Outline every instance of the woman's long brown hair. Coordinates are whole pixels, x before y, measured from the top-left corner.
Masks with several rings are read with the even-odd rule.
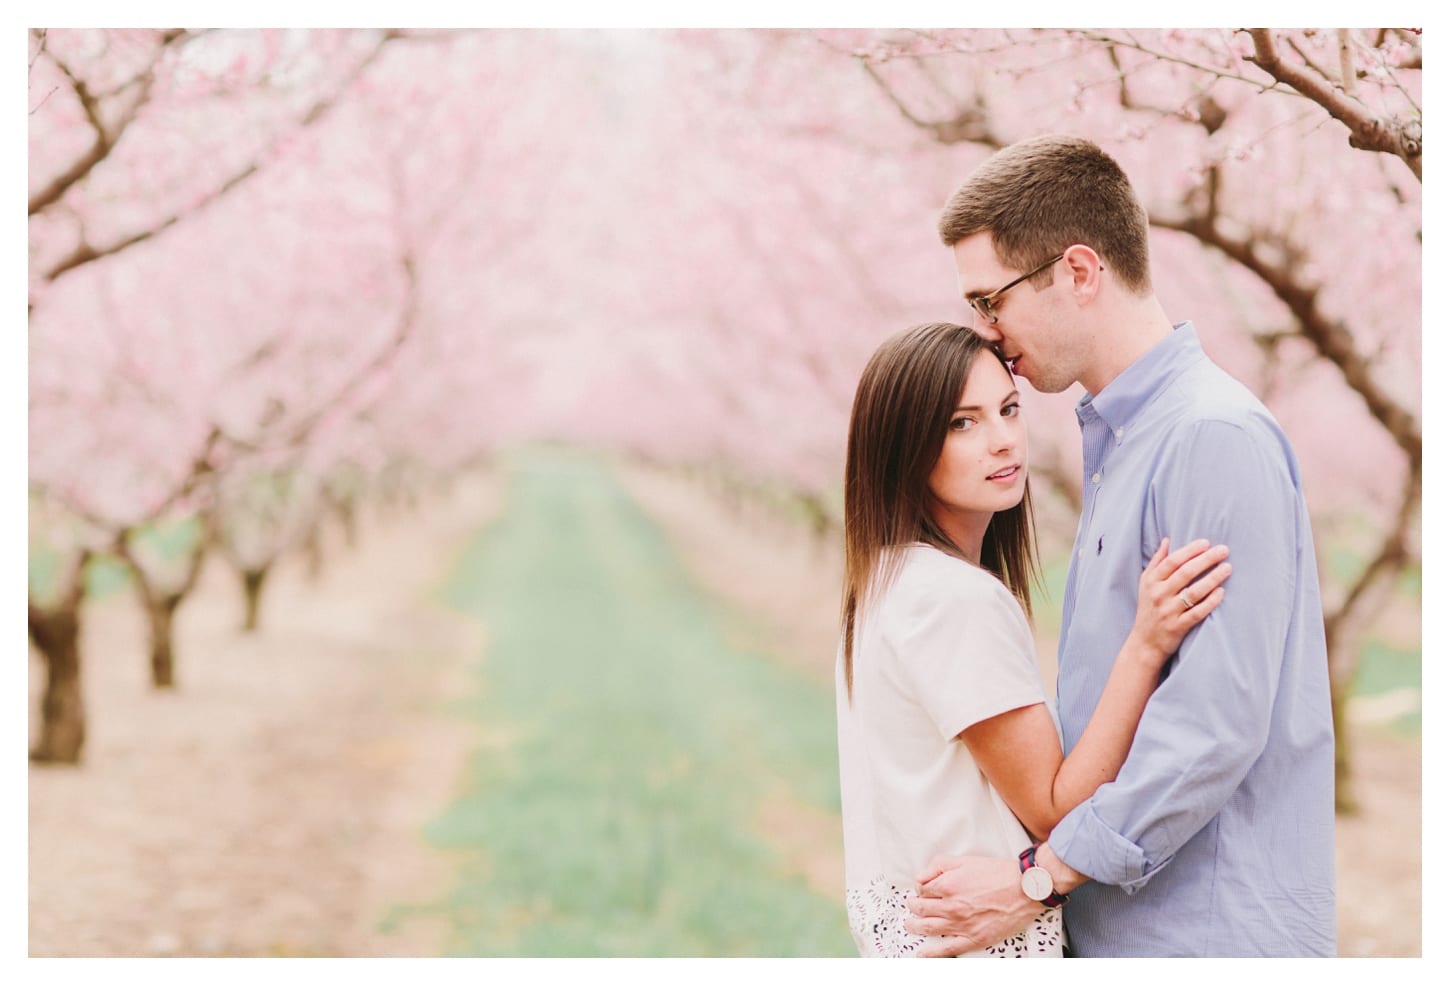
[[[894,580],[904,559],[901,547],[921,541],[966,561],[962,551],[945,534],[930,516],[928,478],[939,457],[972,361],[982,354],[1000,361],[1000,357],[966,326],[932,322],[902,331],[881,345],[864,368],[852,406],[845,469],[845,569],[841,613],[845,682],[850,695],[857,616],[872,596]],[[1031,616],[1030,584],[1039,574],[1029,483],[1018,506],[994,514],[984,537],[980,566],[998,576]]]

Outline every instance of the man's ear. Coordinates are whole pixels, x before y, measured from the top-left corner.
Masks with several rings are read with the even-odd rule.
[[[1101,288],[1103,266],[1099,255],[1090,247],[1079,243],[1068,247],[1064,254],[1064,260],[1067,264],[1072,278],[1072,288],[1074,295],[1081,304],[1094,299]]]

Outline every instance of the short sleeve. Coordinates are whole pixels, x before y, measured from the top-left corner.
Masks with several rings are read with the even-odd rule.
[[[1016,599],[988,573],[964,568],[920,587],[898,612],[896,623],[888,632],[904,680],[944,739],[953,739],[968,726],[1011,710],[1046,701],[1030,630]]]

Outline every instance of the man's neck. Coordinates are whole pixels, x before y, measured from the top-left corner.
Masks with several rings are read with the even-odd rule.
[[[1090,394],[1098,394],[1119,375],[1172,332],[1172,325],[1154,294],[1125,299],[1111,311],[1104,313],[1103,328],[1096,334],[1093,365],[1084,372],[1079,380]]]

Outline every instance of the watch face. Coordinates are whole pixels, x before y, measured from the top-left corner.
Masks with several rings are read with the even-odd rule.
[[[1023,891],[1030,899],[1039,901],[1044,900],[1052,893],[1053,888],[1051,876],[1046,870],[1041,867],[1033,866],[1022,873],[1021,883]]]

